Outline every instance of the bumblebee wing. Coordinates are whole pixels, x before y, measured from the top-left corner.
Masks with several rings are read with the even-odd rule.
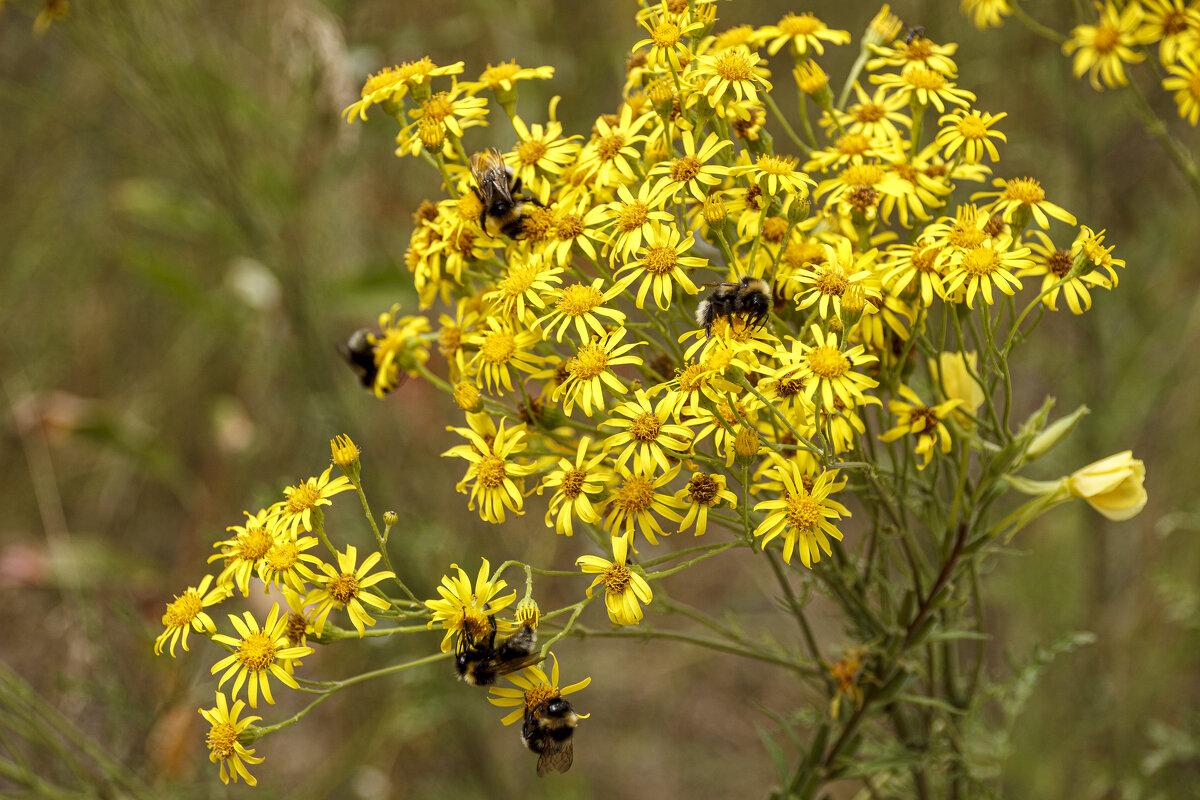
[[[529,654],[518,658],[508,660],[497,665],[497,674],[500,675],[516,672],[527,667],[535,665],[544,660],[544,657],[536,654]]]
[[[733,282],[712,282],[703,284],[700,286],[707,288],[724,288],[731,289],[738,288],[740,284]]]
[[[537,773],[539,777],[545,777],[552,769],[560,773],[564,773],[569,770],[573,762],[573,745],[572,740],[568,739],[560,743],[551,744],[543,751],[538,760]]]

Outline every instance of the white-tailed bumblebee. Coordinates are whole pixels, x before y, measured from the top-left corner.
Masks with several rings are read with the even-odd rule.
[[[489,616],[489,631],[485,637],[477,639],[464,631],[455,657],[455,670],[460,679],[471,685],[478,686],[492,685],[500,675],[517,671],[541,660],[532,653],[536,640],[536,630],[529,624],[522,625],[516,632],[496,643],[496,625],[494,616]]]
[[[721,317],[744,316],[752,326],[759,327],[767,321],[769,312],[772,307],[771,288],[767,281],[749,276],[742,276],[737,283],[724,282],[703,284],[707,287],[715,287],[714,291],[697,305],[696,316],[696,323],[703,327],[707,336],[711,337],[711,329],[714,322]]]
[[[537,775],[543,778],[551,769],[564,774],[573,764],[573,735],[579,719],[568,701],[560,697],[552,697],[544,700],[526,712],[522,732],[522,739],[527,748],[538,754]]]
[[[522,194],[522,181],[505,162],[500,151],[493,148],[484,153],[475,153],[470,160],[472,175],[477,185],[471,189],[484,207],[479,216],[479,225],[492,237],[505,236],[512,239],[521,238],[523,231],[522,214],[526,203],[541,205],[538,201]]]

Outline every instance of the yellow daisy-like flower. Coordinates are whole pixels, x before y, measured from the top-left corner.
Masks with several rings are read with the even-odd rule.
[[[620,485],[611,490],[606,500],[607,510],[604,522],[605,529],[614,537],[621,536],[631,541],[638,529],[651,544],[657,545],[657,535],[667,535],[655,517],[655,513],[674,522],[681,522],[681,517],[676,511],[685,507],[671,495],[656,491],[670,483],[679,472],[681,465],[677,464],[672,468],[656,478],[651,474],[636,474],[623,465],[618,465],[616,470],[620,479]]]
[[[899,110],[906,108],[905,99],[882,88],[877,89],[873,95],[869,95],[856,80],[853,86],[858,102],[851,105],[845,112],[834,108],[834,114],[846,133],[862,136],[868,141],[878,140],[891,141],[902,137],[900,126],[911,128],[911,118]],[[826,113],[819,122],[829,133],[837,127],[832,118]]]
[[[435,93],[417,108],[410,111],[409,116],[415,120],[400,131],[396,138],[397,145],[396,156],[419,155],[422,148],[437,152],[443,147],[435,145],[448,134],[461,140],[465,128],[487,125],[487,99],[480,97],[462,96],[468,89],[467,84],[455,83],[450,91]],[[445,139],[444,148],[452,152],[450,142]]]
[[[681,56],[685,59],[690,59],[689,47],[681,41],[703,27],[703,23],[697,20],[691,20],[686,12],[679,14],[672,12],[668,7],[668,3],[664,0],[657,9],[651,9],[649,14],[638,16],[638,22],[650,34],[648,38],[640,40],[633,45],[632,52],[636,52],[648,45],[650,49],[646,54],[646,62],[648,66],[664,69],[669,67],[677,73],[682,71],[686,62],[681,60]]]
[[[443,453],[442,457],[459,457],[471,462],[463,478],[456,486],[457,492],[467,494],[466,484],[473,480],[468,509],[474,510],[478,500],[480,517],[485,521],[497,524],[504,522],[506,517],[505,508],[519,515],[523,514],[523,477],[534,471],[535,465],[522,465],[511,462],[511,458],[525,449],[526,426],[520,425],[506,431],[504,426],[507,420],[503,420],[497,431],[487,414],[467,414],[469,428],[446,428],[467,438],[471,444],[457,445]],[[485,437],[484,433],[493,434]]]
[[[608,246],[613,249],[613,258],[628,259],[642,244],[643,239],[651,234],[656,224],[672,224],[675,217],[669,212],[662,209],[668,196],[646,180],[639,188],[636,196],[624,185],[617,187],[617,200],[593,208],[584,218],[584,225],[607,232]]]
[[[875,71],[888,66],[900,67],[904,73],[921,69],[931,70],[951,78],[957,73],[957,68],[952,58],[958,48],[956,43],[941,45],[916,32],[902,40],[898,40],[890,47],[874,45],[869,49],[878,56],[867,62],[867,71]]]
[[[735,99],[740,102],[745,98],[757,102],[759,89],[769,92],[773,86],[767,79],[769,72],[758,64],[762,58],[756,53],[752,53],[745,45],[737,45],[710,55],[700,55],[695,65],[695,78],[700,91],[714,107],[723,101]]]
[[[628,272],[627,279],[622,282],[622,289],[640,281],[636,294],[636,304],[639,309],[644,308],[647,293],[653,298],[657,307],[664,310],[670,307],[672,297],[676,284],[691,296],[700,292],[683,268],[695,269],[707,266],[707,259],[683,255],[694,245],[693,235],[689,233],[685,239],[673,225],[654,225],[646,239],[645,246],[639,249],[636,258],[627,262],[614,273],[614,278]]]
[[[317,538],[312,536],[294,538],[277,536],[257,566],[258,576],[267,589],[272,583],[278,588],[290,587],[296,591],[304,591],[305,582],[315,581],[318,577],[304,562],[317,566],[322,563],[320,558],[307,552],[318,544]]]
[[[552,65],[533,68],[523,68],[513,60],[507,63],[503,62],[494,66],[490,65],[481,73],[477,82],[463,82],[463,86],[472,92],[489,89],[496,94],[498,102],[504,105],[515,90],[516,83],[521,80],[548,80],[554,77],[555,69]]]
[[[1006,294],[1012,295],[1022,286],[1015,274],[1033,266],[1033,262],[1029,259],[1030,249],[1026,247],[1010,249],[1011,238],[1005,235],[995,238],[989,238],[977,247],[955,253],[949,258],[946,282],[947,297],[962,287],[965,291],[965,300],[968,308],[973,308],[973,302],[977,293],[981,293],[987,305],[993,303],[993,286]]]
[[[751,182],[758,186],[765,197],[773,197],[781,193],[802,198],[808,197],[808,187],[817,185],[807,174],[796,170],[798,160],[788,156],[764,155],[758,156],[754,165],[741,165],[730,168],[728,174],[732,177],[747,176]]]
[[[669,196],[673,201],[683,188],[698,202],[703,203],[712,188],[720,185],[729,169],[719,164],[710,163],[724,148],[732,146],[732,142],[712,133],[698,146],[693,131],[685,130],[679,135],[683,154],[675,158],[661,160],[652,167],[648,173],[650,177],[662,176],[655,188],[656,192],[669,191]]]
[[[1103,270],[1108,282],[1113,286],[1118,285],[1117,273],[1113,270],[1114,266],[1125,267],[1125,261],[1120,259],[1113,259],[1111,255],[1112,246],[1104,247],[1103,243],[1105,231],[1095,232],[1086,226],[1082,226],[1071,247],[1071,253],[1077,264],[1082,259],[1091,264],[1082,271],[1087,274],[1094,274],[1097,269]]]
[[[649,138],[642,131],[648,121],[654,116],[653,111],[648,111],[635,118],[633,108],[628,104],[623,104],[620,116],[615,124],[603,117],[596,120],[595,135],[580,153],[576,168],[581,174],[593,178],[597,188],[606,188],[634,181],[637,177],[632,165],[640,161],[641,155],[634,145]]]
[[[706,531],[708,516],[708,510],[724,501],[728,503],[730,508],[737,509],[737,499],[735,494],[726,488],[726,476],[722,474],[712,474],[695,471],[686,487],[676,493],[676,499],[687,505],[688,510],[680,524],[679,533],[695,524],[695,536],[703,535]]]
[[[611,541],[613,556],[612,561],[596,556],[587,555],[579,557],[576,562],[584,573],[596,573],[597,576],[587,590],[587,596],[591,597],[593,588],[603,584],[605,591],[605,604],[610,620],[617,625],[637,625],[643,617],[642,606],[652,602],[653,595],[648,583],[639,573],[629,569],[628,562],[629,541],[627,537],[614,536]]]
[[[546,308],[543,296],[556,290],[553,284],[561,284],[562,268],[540,258],[523,258],[514,255],[510,260],[505,275],[496,282],[493,288],[482,295],[483,302],[491,304],[491,313],[524,324],[531,324],[539,313]]]
[[[628,353],[646,342],[636,342],[622,345],[621,341],[627,333],[627,329],[622,327],[601,338],[596,338],[581,347],[566,363],[567,378],[553,391],[552,400],[563,404],[563,411],[569,415],[577,401],[587,416],[592,416],[594,409],[604,410],[604,388],[618,395],[624,395],[628,390],[612,371],[612,367],[624,364],[641,364],[644,360],[639,356]]]
[[[503,675],[506,680],[515,685],[516,689],[503,686],[490,686],[488,701],[498,707],[517,707],[502,719],[502,724],[508,726],[522,720],[528,713],[549,701],[581,690],[590,684],[590,677],[560,688],[559,664],[554,653],[550,652],[548,657],[553,665],[549,677],[540,665],[533,665],[516,672]],[[579,719],[588,718],[587,714],[577,714]]]
[[[1200,7],[1194,1],[1185,7],[1182,0],[1143,0],[1143,5],[1146,11],[1139,39],[1148,42],[1159,42],[1159,59],[1165,65],[1170,65],[1181,56],[1195,51],[1195,47],[1200,46]]]
[[[381,334],[368,334],[368,342],[372,345],[376,372],[373,392],[379,399],[399,386],[401,370],[410,375],[418,374],[417,365],[427,363],[429,356],[428,348],[422,335],[431,330],[429,320],[423,316],[398,316],[400,305],[395,303],[387,312],[381,313],[378,320]]]
[[[1042,276],[1040,290],[1043,304],[1054,311],[1058,311],[1057,304],[1060,293],[1066,298],[1068,306],[1073,314],[1081,314],[1091,308],[1091,297],[1089,288],[1099,287],[1109,289],[1116,283],[1100,270],[1070,276],[1075,263],[1075,256],[1071,249],[1058,249],[1044,231],[1036,230],[1031,232],[1031,236],[1037,240],[1028,244],[1033,255],[1032,266],[1020,272],[1020,276]],[[1069,276],[1061,285],[1055,285]]]
[[[785,45],[789,46],[794,57],[799,61],[813,51],[821,55],[825,54],[822,40],[839,46],[851,42],[851,35],[848,31],[831,29],[811,13],[800,14],[788,13],[775,26],[766,26],[758,30],[755,36],[756,41],[767,42],[767,50],[770,55],[776,55]]]
[[[953,399],[932,407],[926,406],[915,392],[905,385],[901,385],[898,392],[905,400],[889,400],[888,409],[899,418],[896,427],[880,435],[882,441],[891,442],[909,433],[918,437],[914,452],[922,458],[917,469],[924,469],[931,461],[935,445],[939,444],[942,454],[950,453],[952,442],[949,431],[944,422],[950,412],[964,401]]]
[[[550,100],[547,123],[527,125],[519,116],[513,116],[512,122],[518,137],[518,142],[504,160],[513,168],[515,178],[520,179],[526,191],[534,193],[543,204],[548,204],[553,185],[565,167],[573,161],[579,150],[578,136],[563,137],[562,124],[556,120],[556,109],[561,97],[557,95]]]
[[[1194,127],[1200,120],[1200,60],[1189,53],[1181,56],[1178,64],[1167,65],[1167,70],[1170,75],[1162,80],[1164,90],[1174,92],[1174,100],[1178,108],[1180,117],[1186,119]]]
[[[216,691],[216,706],[210,709],[197,709],[202,716],[211,726],[204,740],[209,751],[210,762],[220,765],[220,777],[223,783],[237,782],[239,777],[250,786],[257,786],[257,779],[249,773],[247,765],[261,764],[266,758],[254,756],[254,750],[247,748],[237,740],[251,724],[261,719],[261,716],[249,716],[239,720],[239,716],[246,706],[245,701],[237,700],[230,708],[223,692]]]
[[[950,254],[947,248],[922,236],[913,245],[893,244],[887,247],[880,266],[884,272],[882,278],[884,284],[897,294],[906,296],[912,293],[919,297],[924,307],[930,307],[935,297],[943,300],[947,297],[944,283],[946,264]]]
[[[495,317],[487,317],[480,329],[464,337],[464,344],[478,348],[468,365],[467,372],[475,374],[475,385],[482,387],[486,385],[488,392],[502,395],[504,390],[513,391],[512,370],[528,373],[534,372],[544,359],[531,351],[542,338],[539,332],[521,328]]]
[[[455,649],[453,641],[455,635],[474,641],[484,639],[491,630],[490,617],[513,603],[516,597],[515,591],[503,596],[499,594],[508,586],[504,580],[490,577],[490,562],[485,558],[477,575],[474,586],[466,572],[455,563],[450,567],[458,572],[456,577],[444,575],[437,589],[440,599],[424,601],[424,605],[434,613],[427,627],[432,630],[435,624],[440,623],[445,631],[440,647],[442,653]],[[498,621],[496,626],[501,627],[502,623]]]
[[[1072,225],[1076,225],[1076,218],[1064,209],[1057,205],[1045,200],[1045,193],[1037,180],[1027,177],[1008,180],[998,178],[993,181],[993,185],[1001,189],[996,192],[980,192],[971,196],[972,201],[982,198],[995,197],[994,201],[985,208],[987,212],[1001,214],[1004,222],[1012,224],[1018,229],[1024,227],[1030,215],[1042,229],[1049,229],[1049,216]]]
[[[603,338],[607,333],[599,317],[605,318],[612,325],[623,326],[627,316],[618,309],[605,306],[618,297],[626,287],[626,282],[618,282],[606,291],[602,288],[605,281],[601,278],[595,278],[590,285],[577,283],[549,291],[545,299],[553,304],[553,308],[535,321],[535,326],[545,329],[547,339],[557,326],[555,340],[561,342],[566,331],[572,330],[578,335],[578,341],[586,343],[594,336]]]
[[[820,560],[822,549],[827,556],[832,553],[828,537],[841,541],[843,536],[833,523],[844,517],[852,516],[846,507],[828,496],[846,487],[846,480],[838,481],[838,471],[824,471],[814,479],[804,476],[795,462],[786,460],[772,452],[772,465],[766,473],[783,485],[782,498],[758,502],[753,510],[766,512],[766,516],[754,531],[754,535],[763,537],[761,544],[763,548],[775,537],[783,535],[783,556],[788,564],[797,545],[801,562],[808,568]]]
[[[877,250],[873,249],[865,253],[854,253],[850,240],[845,237],[838,237],[835,245],[823,244],[826,256],[821,262],[795,272],[791,280],[801,287],[796,289],[797,309],[808,309],[815,305],[821,319],[843,318],[843,298],[852,287],[856,285],[862,287],[862,301],[882,300],[882,292],[874,273]],[[860,302],[857,310],[862,311],[863,307]]]
[[[912,64],[900,74],[870,75],[870,81],[884,88],[895,92],[907,102],[914,100],[921,106],[932,105],[940,113],[945,113],[945,104],[949,103],[966,107],[977,98],[972,92],[956,88],[955,84],[943,73],[920,64]]]
[[[952,416],[960,426],[969,431],[974,429],[975,423],[972,417],[986,399],[984,389],[977,379],[977,352],[940,352],[936,361],[932,358],[927,361],[933,385],[938,395],[949,400],[959,400],[959,404],[952,412]]]
[[[249,580],[261,564],[262,560],[275,542],[274,525],[279,510],[277,506],[270,509],[263,509],[253,515],[244,511],[247,518],[245,525],[228,527],[227,531],[235,531],[235,537],[213,544],[220,552],[208,558],[209,563],[218,560],[224,560],[224,568],[217,578],[218,585],[233,585],[245,596],[249,596]]]
[[[734,361],[735,353],[729,349],[712,351],[704,361],[690,361],[682,368],[675,370],[675,375],[669,382],[658,384],[649,390],[647,395],[654,395],[665,390],[669,399],[668,407],[674,420],[679,423],[683,412],[694,418],[700,415],[706,399],[715,403],[721,401],[728,392],[740,392],[741,388],[723,377],[724,370]]]
[[[169,641],[169,652],[173,659],[175,655],[174,650],[176,643],[181,641],[184,652],[189,650],[187,642],[189,630],[194,629],[198,632],[212,634],[216,631],[215,624],[204,608],[217,604],[231,595],[233,589],[226,585],[219,584],[210,591],[209,587],[213,581],[213,575],[205,575],[197,587],[189,587],[182,595],[176,595],[174,600],[167,604],[162,620],[166,630],[156,638],[154,649],[155,655],[161,655],[164,646]]]
[[[599,494],[617,478],[610,468],[600,466],[607,458],[607,451],[602,451],[590,459],[585,458],[592,439],[585,435],[579,442],[574,463],[564,458],[558,458],[556,469],[547,475],[537,489],[538,495],[546,488],[558,488],[550,500],[544,523],[549,527],[554,527],[557,533],[569,536],[573,535],[573,518],[578,517],[582,522],[595,523],[600,522],[601,516],[588,494]]]
[[[290,688],[299,689],[298,684],[286,668],[286,663],[313,653],[312,647],[290,647],[286,634],[287,617],[279,617],[279,607],[276,602],[272,607],[261,630],[250,611],[243,612],[243,619],[231,614],[229,618],[240,638],[219,634],[212,635],[213,641],[233,647],[235,652],[217,662],[211,669],[212,674],[225,670],[218,683],[218,687],[223,686],[228,679],[237,675],[230,695],[235,701],[241,688],[248,681],[248,700],[251,708],[257,708],[259,690],[267,703],[274,704],[268,677],[272,675]]]
[[[330,480],[332,465],[318,477],[310,477],[304,483],[284,488],[285,500],[282,505],[282,510],[276,524],[277,534],[296,538],[301,527],[306,533],[313,530],[312,519],[315,513],[320,514],[320,506],[332,505],[330,498],[342,492],[352,490],[353,486],[347,478],[343,476]]]
[[[376,620],[363,608],[365,604],[383,612],[392,606],[387,600],[364,590],[384,580],[395,577],[394,573],[386,570],[369,575],[371,570],[381,559],[381,553],[373,552],[356,567],[357,553],[355,546],[348,545],[345,552],[337,554],[337,568],[325,563],[320,564],[324,574],[317,578],[318,587],[307,598],[307,602],[315,604],[314,623],[318,636],[323,631],[328,615],[332,610],[345,608],[360,637],[364,635],[366,626],[373,626]]]
[[[1148,41],[1140,25],[1145,12],[1138,2],[1128,3],[1123,9],[1111,2],[1106,2],[1100,11],[1100,18],[1096,25],[1080,25],[1071,30],[1071,39],[1062,45],[1063,54],[1069,56],[1074,52],[1073,73],[1077,79],[1088,73],[1089,82],[1096,91],[1103,91],[1104,87],[1115,88],[1129,83],[1123,68],[1125,63],[1137,63],[1145,60],[1145,54],[1133,49]]]
[[[982,160],[985,153],[994,161],[999,161],[999,154],[991,138],[1007,142],[1004,132],[989,129],[994,124],[1008,115],[1004,111],[996,115],[975,110],[961,109],[942,116],[939,120],[940,129],[935,139],[935,145],[939,148],[945,148],[943,155],[948,159],[961,149],[965,162],[975,164]]]
[[[1003,17],[1011,15],[1012,11],[1009,0],[961,0],[961,11],[970,18],[973,25],[982,30],[1003,25]]]
[[[846,351],[842,350],[833,331],[823,334],[815,323],[809,330],[815,345],[809,345],[794,339],[790,353],[780,353],[781,366],[767,377],[778,379],[796,378],[804,383],[804,397],[811,401],[819,394],[823,408],[832,408],[837,399],[847,406],[853,406],[866,400],[863,390],[877,386],[879,382],[852,370],[878,360],[876,356],[866,354],[863,346],[856,346]]]
[[[348,124],[358,118],[366,121],[366,109],[372,105],[390,101],[399,102],[411,87],[421,85],[436,76],[460,74],[463,70],[463,61],[443,67],[436,67],[427,56],[419,60],[386,68],[368,78],[361,91],[361,100],[347,107],[341,114]]]
[[[692,434],[690,426],[668,423],[671,411],[670,397],[665,398],[652,408],[645,391],[639,388],[635,393],[635,398],[619,405],[613,412],[614,416],[600,423],[601,427],[619,428],[619,432],[612,435],[604,442],[605,449],[623,448],[617,457],[615,463],[617,467],[623,466],[633,455],[635,472],[642,473],[652,471],[656,464],[660,470],[669,470],[668,453],[674,458],[680,458],[689,450]],[[617,414],[626,419],[616,419]]]

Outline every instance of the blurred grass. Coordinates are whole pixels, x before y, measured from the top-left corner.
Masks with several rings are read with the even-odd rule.
[[[593,4],[587,11],[542,0],[417,3],[264,1],[75,3],[70,17],[39,40],[29,32],[36,3],[8,3],[0,19],[0,380],[7,409],[0,474],[0,657],[59,713],[162,796],[203,797],[222,790],[204,754],[197,706],[211,701],[210,652],[195,638],[192,653],[173,662],[150,654],[164,603],[203,574],[205,560],[227,526],[328,462],[327,439],[343,431],[363,446],[369,498],[400,513],[395,558],[425,596],[449,564],[514,556],[561,567],[572,551],[544,533],[537,503],[520,521],[497,530],[480,522],[453,491],[460,469],[439,459],[454,417],[443,398],[415,380],[381,403],[360,391],[332,346],[397,300],[415,307],[402,265],[413,208],[437,189],[430,169],[392,157],[391,126],[378,120],[346,127],[338,118],[370,70],[427,54],[439,65],[465,59],[467,78],[502,60],[557,67],[555,81],[522,91],[521,114],[536,119],[556,92],[567,131],[583,131],[618,102],[626,50],[641,35],[630,3]],[[1014,366],[1025,409],[1054,394],[1063,413],[1084,402],[1093,410],[1043,475],[1048,478],[1129,446],[1147,463],[1150,504],[1134,522],[1113,525],[1082,506],[1059,510],[1013,543],[1023,551],[987,576],[993,675],[1071,630],[1094,631],[1096,643],[1050,663],[1013,726],[1002,771],[1006,797],[1180,797],[1194,791],[1200,735],[1200,658],[1196,479],[1188,446],[1197,434],[1197,203],[1117,93],[1099,94],[1070,77],[1068,60],[1012,22],[999,31],[975,32],[946,3],[895,3],[895,11],[939,41],[959,41],[960,84],[977,93],[979,109],[1009,112],[999,176],[1035,175],[1052,199],[1107,236],[1128,264],[1117,291],[1098,295],[1089,315],[1049,317]],[[780,673],[681,646],[564,641],[565,678],[594,677],[580,710],[596,712],[578,734],[576,767],[567,776],[539,782],[514,730],[499,727],[500,714],[440,670],[421,670],[344,691],[297,725],[260,743],[260,797],[589,797],[761,796],[774,778],[754,726],[773,726],[755,707],[800,708],[810,701]],[[743,613],[752,631],[773,602],[737,560],[743,579],[703,567],[664,587],[678,600]],[[313,672],[336,677],[392,662],[387,645],[372,643],[313,656]],[[773,23],[793,5],[722,3],[722,25]],[[859,32],[874,9],[824,2],[810,8],[833,26]],[[53,749],[44,743],[25,748],[29,763],[84,791],[89,781],[52,770]],[[1169,98],[1151,87],[1155,107],[1196,151],[1197,131],[1179,125]],[[1033,10],[1061,31],[1072,25],[1065,6]],[[832,619],[818,632],[832,655],[845,640]],[[836,79],[853,55],[845,47],[823,62]],[[547,605],[580,588],[546,580]],[[504,143],[498,123],[469,144]],[[268,722],[297,706],[286,696]]]

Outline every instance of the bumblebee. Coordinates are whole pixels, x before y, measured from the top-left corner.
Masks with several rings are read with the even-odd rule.
[[[908,32],[905,38],[905,45],[911,45],[914,40],[918,38],[925,38],[925,27],[917,25],[909,27]]]
[[[765,280],[748,276],[743,276],[735,283],[724,282],[703,284],[707,287],[715,287],[714,291],[699,303],[696,310],[696,323],[703,327],[707,336],[711,338],[711,327],[719,317],[744,316],[749,324],[755,327],[759,327],[765,324],[772,305],[771,288]]]
[[[526,203],[541,205],[538,201],[522,194],[522,181],[504,161],[500,151],[493,148],[484,153],[476,153],[470,158],[471,172],[477,186],[471,188],[483,207],[478,220],[481,227],[492,237],[505,236],[512,239],[520,238],[523,234],[522,214]]]
[[[336,349],[353,370],[364,387],[373,390],[378,372],[374,356],[374,348],[368,337],[370,332],[366,329],[359,329],[352,334],[346,343],[339,343]]]
[[[500,675],[516,671],[541,660],[532,654],[536,640],[536,630],[529,624],[522,625],[516,632],[496,643],[496,624],[494,615],[489,617],[489,631],[485,637],[478,639],[464,631],[455,659],[455,671],[460,679],[471,685],[478,686],[492,685]]]
[[[543,778],[551,769],[564,774],[573,764],[573,745],[572,738],[579,719],[568,701],[559,697],[546,698],[526,712],[521,736],[526,747],[539,755],[536,774]]]

